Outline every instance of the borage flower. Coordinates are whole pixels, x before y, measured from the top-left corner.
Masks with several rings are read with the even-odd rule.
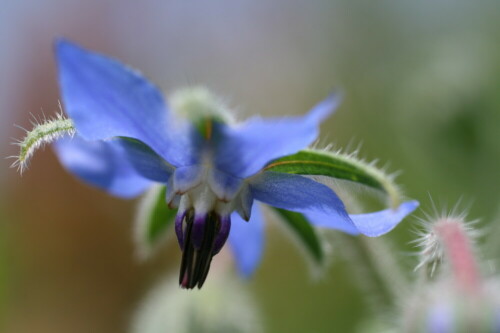
[[[155,237],[155,232],[168,224],[168,207],[178,210],[175,219],[175,232],[183,254],[179,282],[183,288],[201,287],[206,279],[213,256],[219,253],[228,238],[239,268],[243,275],[249,276],[260,261],[263,243],[263,218],[257,201],[279,209],[280,215],[290,222],[307,241],[313,252],[318,252],[318,246],[309,240],[315,232],[308,223],[317,226],[341,230],[348,233],[378,236],[389,231],[418,206],[414,200],[397,205],[397,191],[389,177],[371,165],[365,164],[349,156],[309,150],[300,151],[317,139],[320,124],[337,106],[339,99],[337,95],[330,96],[303,116],[264,120],[256,117],[236,125],[222,104],[204,89],[187,89],[174,94],[167,105],[158,89],[138,73],[107,57],[87,51],[66,41],[58,41],[56,50],[59,67],[59,77],[64,108],[73,123],[76,134],[62,138],[55,145],[59,159],[66,168],[84,181],[120,197],[134,197],[156,183],[163,184],[160,210],[167,211],[157,224],[147,226]],[[359,215],[349,215],[342,201],[331,188],[310,177],[319,175],[349,180],[387,192],[393,200],[393,207],[379,212]]]

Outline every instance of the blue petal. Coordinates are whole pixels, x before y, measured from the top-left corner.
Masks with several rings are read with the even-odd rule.
[[[216,169],[210,169],[208,176],[208,181],[212,190],[220,200],[227,202],[231,201],[239,191],[243,182],[240,178],[237,178],[220,171]]]
[[[345,220],[338,220],[331,217],[331,215],[315,211],[317,212],[309,212],[304,214],[304,215],[310,223],[316,227],[320,227],[338,230],[346,233],[352,235],[358,235],[360,232],[352,222],[347,224]],[[352,219],[352,215],[349,215],[351,219]]]
[[[350,214],[349,216],[354,223],[349,225],[331,219],[329,215],[316,212],[304,214],[310,222],[310,223],[318,227],[332,228],[354,235],[361,233],[367,236],[376,237],[384,234],[390,231],[408,215],[418,207],[418,201],[408,201],[400,205],[397,210],[390,209],[364,214]]]
[[[166,184],[174,171],[174,167],[167,163],[163,158],[158,155],[149,147],[140,141],[127,138],[115,138],[109,141],[116,142],[122,149],[124,155],[137,173],[146,178],[156,182]]]
[[[317,105],[307,114],[303,116],[265,120],[255,118],[250,120],[238,127],[228,127],[220,124],[214,134],[218,141],[218,145],[215,157],[215,163],[218,169],[237,177],[246,178],[258,172],[271,160],[294,153],[310,144],[319,136],[319,124],[338,106],[340,98],[336,95],[332,95]]]
[[[114,195],[122,197],[134,197],[142,192],[151,185],[150,181],[139,175],[135,171],[124,156],[118,144],[112,141],[107,142],[103,141],[86,141],[76,136],[72,138],[64,138],[59,140],[54,144],[55,150],[63,166],[82,180],[90,184],[105,190]]]
[[[84,139],[91,140],[105,139],[117,136],[131,137],[140,140],[149,146],[171,164],[176,166],[189,165],[197,161],[199,143],[192,140],[197,140],[196,134],[186,122],[176,121],[166,106],[161,94],[156,87],[135,71],[110,58],[87,51],[69,42],[63,40],[56,43],[59,68],[59,78],[65,109],[74,122],[78,132]]]
[[[274,172],[265,172],[250,180],[251,193],[255,199],[275,207],[302,213],[312,217],[318,215],[329,217],[323,221],[323,226],[344,230],[353,230],[354,225],[346,211],[344,205],[338,196],[328,187],[303,176]]]
[[[237,213],[232,213],[231,218],[232,222],[229,237],[229,243],[235,258],[237,267],[242,276],[246,277],[250,277],[261,261],[264,244],[264,221],[258,205],[254,205],[252,209],[251,218],[249,222],[244,221]]]
[[[184,193],[200,184],[202,181],[203,173],[203,168],[198,165],[190,166],[178,168],[176,169],[174,174],[173,185],[176,193]]]
[[[416,201],[408,201],[401,204],[396,210],[392,209],[388,209],[377,212],[354,215],[350,215],[351,218],[359,232],[370,237],[376,237],[384,234],[390,231],[408,215],[414,211],[420,204]]]

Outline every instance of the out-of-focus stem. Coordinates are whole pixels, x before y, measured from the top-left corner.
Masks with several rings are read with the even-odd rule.
[[[374,310],[385,312],[398,302],[401,296],[408,288],[408,280],[398,263],[387,239],[377,238],[369,238],[362,236],[354,237],[339,233],[336,237],[342,248],[342,252],[356,275],[360,286],[368,296],[367,299],[371,304]]]
[[[497,240],[500,239],[500,208],[498,210],[490,225],[485,241],[485,246],[486,254],[490,259],[490,263],[492,271],[496,273],[500,267],[500,242]]]

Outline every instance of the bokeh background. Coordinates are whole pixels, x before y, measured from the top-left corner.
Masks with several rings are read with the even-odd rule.
[[[124,1],[0,0],[0,156],[16,155],[16,147],[9,144],[24,133],[12,124],[29,127],[30,113],[51,115],[57,111],[59,99],[52,45],[55,38],[64,36],[84,46],[118,58],[141,71],[168,92],[187,85],[205,85],[229,101],[241,119],[257,113],[266,116],[302,113],[336,87],[343,89],[346,99],[336,114],[323,124],[321,141],[341,147],[362,145],[361,156],[390,163],[390,170],[403,172],[398,178],[408,197],[419,199],[425,211],[432,211],[430,196],[439,204],[451,206],[461,198],[470,206],[470,219],[481,218],[480,226],[489,233],[500,221],[499,198],[500,174],[500,4],[498,0],[459,1],[445,0],[402,1],[286,0],[260,1]],[[0,158],[0,331],[9,333],[38,332],[127,332],[132,316],[145,294],[168,274],[177,274],[180,255],[175,241],[166,245],[159,256],[144,264],[135,260],[131,233],[134,202],[120,201],[81,183],[62,169],[50,148],[37,154],[23,177],[9,167],[12,160]],[[252,279],[240,287],[251,296],[266,332],[359,332],[369,319],[371,312],[347,262],[333,253],[331,263],[323,278],[315,282],[295,245],[282,230],[270,224],[263,264]],[[396,244],[395,254],[404,265],[411,267],[415,262],[409,241],[414,238],[415,218],[409,218],[387,237]],[[485,256],[495,262],[500,249],[493,246]],[[227,298],[235,297],[228,289]]]

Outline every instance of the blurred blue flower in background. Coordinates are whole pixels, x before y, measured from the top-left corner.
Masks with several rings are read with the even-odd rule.
[[[165,205],[178,210],[175,219],[175,230],[183,254],[179,282],[183,288],[202,287],[208,273],[212,257],[218,253],[228,239],[242,275],[249,276],[260,262],[263,245],[263,219],[258,205],[253,204],[254,200],[283,210],[302,213],[313,225],[336,229],[352,234],[378,236],[389,231],[418,206],[416,201],[408,201],[394,208],[367,214],[349,215],[343,203],[333,190],[316,180],[291,172],[273,172],[270,163],[307,147],[318,137],[319,125],[339,104],[339,96],[331,95],[303,116],[265,120],[256,118],[237,124],[219,101],[204,89],[194,88],[178,91],[166,104],[158,89],[137,72],[109,58],[83,49],[67,41],[61,40],[56,44],[60,83],[64,108],[74,125],[77,134],[59,139],[55,146],[59,159],[67,169],[86,182],[121,197],[133,197],[143,192],[154,183],[166,184]],[[347,179],[359,181],[355,176]]]

